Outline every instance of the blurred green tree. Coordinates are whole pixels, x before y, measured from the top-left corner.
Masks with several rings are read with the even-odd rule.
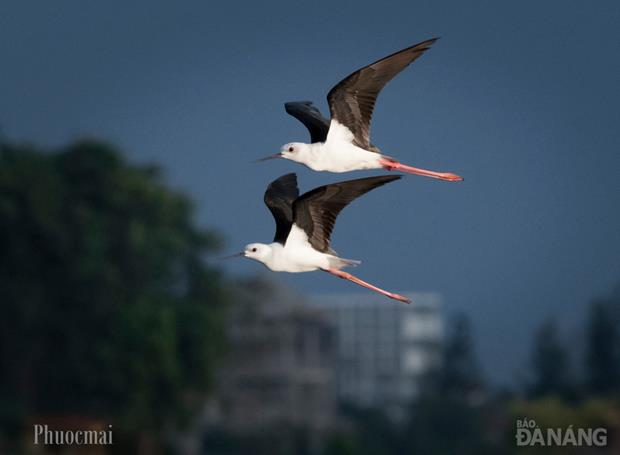
[[[154,431],[178,420],[203,403],[200,398],[209,389],[214,364],[223,346],[222,319],[227,294],[219,271],[208,265],[204,257],[218,245],[214,234],[197,228],[192,219],[193,207],[187,197],[164,186],[156,167],[128,165],[115,147],[96,141],[81,141],[54,153],[22,145],[0,144],[0,364],[0,418],[5,426],[45,415],[69,414],[109,419],[116,429],[129,432],[141,430]]]
[[[388,455],[404,453],[408,453],[407,441],[402,432],[402,428],[388,417],[381,409],[361,408],[348,404],[343,406],[343,414],[353,425],[354,432],[348,433],[335,433],[328,440],[324,451],[324,455]]]
[[[420,396],[413,403],[410,419],[405,428],[403,447],[410,447],[411,453],[459,454],[474,454],[497,453],[485,431],[490,425],[485,420],[487,413],[485,407],[485,388],[476,358],[470,321],[465,314],[456,314],[449,327],[442,354],[442,360],[438,368],[430,373],[424,381]]]
[[[457,399],[472,399],[471,395],[480,392],[482,385],[482,380],[473,344],[471,324],[469,318],[464,314],[457,314],[452,322],[444,348],[441,366],[438,371],[438,387],[441,395]]]
[[[559,338],[557,327],[554,321],[550,319],[543,323],[535,336],[532,351],[532,369],[533,377],[531,382],[528,387],[528,396],[535,398],[553,395],[564,398],[574,398],[574,393],[575,389],[572,383],[568,355],[563,347]]]
[[[620,336],[616,311],[619,299],[612,295],[611,299],[602,299],[594,301],[590,306],[589,315],[586,330],[586,343],[585,376],[586,388],[589,393],[596,396],[607,395],[620,392]]]

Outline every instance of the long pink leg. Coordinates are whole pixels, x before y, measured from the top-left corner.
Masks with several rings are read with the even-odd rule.
[[[336,269],[323,269],[323,270],[340,278],[348,280],[374,291],[393,299],[403,302],[407,303],[411,303],[411,300],[399,294],[394,293],[384,290],[366,282],[346,272],[341,271]]]
[[[431,171],[410,166],[394,161],[389,160],[385,159],[381,159],[380,162],[384,169],[388,170],[392,170],[401,171],[407,173],[420,175],[443,180],[450,181],[461,181],[464,179],[460,176],[452,173],[447,173]]]

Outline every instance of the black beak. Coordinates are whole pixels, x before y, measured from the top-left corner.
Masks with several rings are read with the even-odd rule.
[[[228,256],[220,257],[219,259],[221,260],[225,260],[233,258],[240,257],[245,255],[245,252],[239,252]]]
[[[279,152],[278,153],[270,155],[267,156],[259,159],[255,162],[261,162],[266,161],[272,159],[281,158],[283,153]]]

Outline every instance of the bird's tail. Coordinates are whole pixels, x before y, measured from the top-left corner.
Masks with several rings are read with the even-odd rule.
[[[355,267],[361,264],[361,261],[357,260],[348,259],[342,258],[335,256],[329,256],[329,262],[330,268],[333,268],[337,270],[348,266]]]
[[[433,171],[417,168],[403,164],[392,158],[384,156],[379,161],[384,169],[392,171],[392,170],[412,174],[420,175],[443,180],[450,181],[462,181],[463,179],[461,176],[451,173]]]

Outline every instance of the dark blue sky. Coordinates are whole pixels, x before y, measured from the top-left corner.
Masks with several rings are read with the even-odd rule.
[[[591,297],[607,293],[620,278],[620,5],[617,1],[577,2],[303,2],[149,2],[108,1],[4,2],[0,5],[0,124],[5,137],[56,146],[82,136],[102,137],[120,145],[134,162],[158,162],[165,168],[168,182],[189,192],[198,204],[200,224],[225,232],[228,250],[235,251],[250,241],[271,241],[273,221],[261,201],[266,183],[286,172],[297,171],[302,191],[324,183],[372,174],[318,174],[289,162],[252,163],[254,159],[274,152],[285,142],[306,139],[306,130],[282,110],[283,101],[312,98],[326,113],[325,95],[332,85],[355,69],[396,50],[436,35],[443,39],[388,86],[377,102],[372,132],[373,143],[408,164],[463,174],[466,182],[456,185],[410,175],[357,201],[342,214],[334,236],[334,248],[345,257],[363,260],[358,275],[391,289],[434,290],[443,294],[448,308],[468,310],[472,315],[487,375],[505,380],[525,368],[529,335],[547,314],[559,316],[572,331]],[[282,281],[303,292],[350,290],[353,285],[317,273],[279,276]],[[239,261],[226,266],[236,273],[257,273],[259,264]],[[579,343],[576,333],[567,331],[567,338]]]

